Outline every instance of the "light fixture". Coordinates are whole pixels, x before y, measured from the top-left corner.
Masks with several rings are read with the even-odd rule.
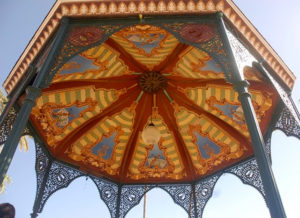
[[[143,141],[147,144],[157,144],[161,136],[160,131],[155,126],[152,122],[146,127],[145,127],[142,133],[142,137]]]
[[[146,78],[141,78],[143,79],[148,79],[148,80],[150,83],[150,93],[152,93],[152,95],[151,119],[150,123],[146,126],[142,132],[142,137],[143,141],[147,144],[156,144],[159,142],[161,135],[159,129],[153,124],[152,119],[153,110],[153,106],[156,106],[156,96],[153,92],[158,91],[156,90],[154,91],[154,84],[157,79],[158,76],[156,75],[159,73],[153,73],[146,76]],[[160,74],[159,75],[160,77]]]

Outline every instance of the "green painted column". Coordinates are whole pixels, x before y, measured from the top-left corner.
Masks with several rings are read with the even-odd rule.
[[[63,18],[61,22],[60,26],[55,37],[55,40],[50,50],[47,58],[37,75],[34,81],[32,86],[27,87],[26,92],[26,96],[21,107],[16,119],[14,123],[11,131],[7,139],[3,149],[0,155],[0,183],[1,185],[7,171],[19,142],[21,136],[22,136],[24,129],[27,124],[31,111],[35,104],[36,100],[41,94],[41,90],[40,88],[43,84],[48,75],[49,70],[53,63],[54,59],[58,53],[61,46],[66,36],[66,32],[68,27],[69,22],[69,18]]]
[[[258,165],[262,181],[266,196],[265,196],[268,207],[272,218],[284,218],[286,217],[284,209],[277,186],[275,180],[272,170],[271,165],[266,155],[265,146],[263,138],[256,116],[251,100],[251,95],[248,90],[249,84],[246,80],[243,80],[242,72],[239,72],[228,37],[226,33],[225,25],[223,19],[223,14],[220,12],[217,13],[218,25],[219,29],[224,45],[229,60],[231,65],[234,89],[238,92],[239,96],[239,100],[242,106],[245,118],[246,123],[249,131],[253,149]]]

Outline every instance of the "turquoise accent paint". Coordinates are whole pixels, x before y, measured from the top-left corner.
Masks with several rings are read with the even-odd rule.
[[[103,137],[102,141],[101,141],[95,145],[92,149],[92,153],[98,156],[98,154],[99,152],[102,158],[102,159],[106,160],[111,159],[112,154],[115,144],[116,146],[115,138],[117,134],[117,132],[115,132],[109,137]]]
[[[209,146],[210,149],[213,150],[214,154],[218,154],[220,151],[220,147],[211,141],[206,137],[202,137],[198,132],[194,132],[195,136],[197,137],[197,141],[196,144],[197,144],[201,154],[205,159],[209,159],[210,158],[209,154],[206,149],[205,146]]]

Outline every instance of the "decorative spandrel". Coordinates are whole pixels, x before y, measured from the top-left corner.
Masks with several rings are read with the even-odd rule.
[[[96,185],[98,189],[100,197],[105,203],[107,206],[110,212],[111,216],[111,218],[118,218],[117,212],[118,202],[118,185],[100,178],[95,177],[91,177],[91,178]]]
[[[234,35],[230,30],[226,29],[226,31],[233,53],[236,63],[241,74],[242,72],[243,74],[245,66],[252,66],[252,63],[256,60],[240,41]],[[245,79],[251,79],[249,78],[245,77],[247,78]]]
[[[185,209],[185,211],[189,214],[193,213],[193,208],[191,207],[192,203],[192,185],[188,184],[187,185],[183,184],[180,184],[176,185],[164,185],[158,186],[167,192],[172,198],[176,204],[181,206],[181,207]]]
[[[240,178],[243,183],[246,184],[250,185],[257,189],[262,195],[264,197],[265,197],[265,193],[260,174],[259,170],[258,165],[255,158],[253,158],[248,161],[246,161],[243,163],[241,163],[225,171],[225,172],[234,174],[235,175],[239,178]]]
[[[201,180],[195,184],[195,200],[196,204],[195,207],[198,217],[202,217],[203,212],[206,205],[208,201],[211,197],[213,194],[214,187],[218,180],[221,175],[221,173],[217,173],[217,174],[210,176],[207,178]]]
[[[119,215],[118,218],[124,218],[129,211],[131,209],[135,206],[138,205],[142,198],[145,194],[148,191],[152,189],[156,185],[122,185],[121,187],[119,208],[118,211],[119,211]]]
[[[275,126],[276,129],[280,129],[281,130],[288,136],[294,136],[300,139],[300,126],[299,119],[297,119],[297,114],[293,114],[293,112],[289,110],[291,109],[287,107],[285,107],[281,113],[281,115],[278,121]]]
[[[42,211],[45,204],[49,197],[54,193],[59,190],[63,188],[66,188],[72,181],[81,176],[84,176],[85,174],[79,171],[65,166],[60,164],[60,163],[53,162],[51,161],[48,166],[50,168],[44,175],[40,175],[41,179],[37,180],[42,182],[40,186],[38,186],[38,192],[37,192],[40,196],[40,198],[34,203],[38,205],[35,209],[34,213],[39,213]],[[38,194],[37,197],[39,197]]]

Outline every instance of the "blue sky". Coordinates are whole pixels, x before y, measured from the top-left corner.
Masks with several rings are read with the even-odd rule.
[[[299,23],[300,17],[300,0],[294,0],[254,0],[250,1],[242,0],[236,0],[235,2],[271,45],[296,76],[300,77],[300,63],[299,59],[300,43],[299,37],[300,33]],[[0,8],[0,83],[2,83],[12,68],[54,2],[53,0],[1,0]],[[207,205],[203,215],[204,218],[214,218],[223,217],[227,218],[253,217],[262,218],[269,217],[268,210],[263,199],[256,190],[241,183],[239,179],[231,175],[223,175],[216,185],[213,196]],[[298,206],[300,199],[300,191],[298,185],[300,178],[300,162],[298,157],[300,153],[300,143],[293,137],[286,137],[283,133],[275,131],[272,138],[272,151],[273,169],[286,212],[288,217],[295,218],[300,217],[300,210]],[[84,178],[78,178],[69,187],[54,194],[47,203],[40,217],[45,218],[55,218],[108,217],[108,210],[100,199],[96,188],[91,181]],[[4,194],[0,195],[0,202],[9,202],[15,205],[18,218],[28,217],[31,212],[36,190],[36,182],[34,168],[34,160],[35,152],[32,144],[28,153],[17,151],[8,173],[13,181],[8,187]],[[183,209],[172,203],[172,199],[163,191],[156,189],[149,193],[147,199],[147,218],[182,218],[187,216]],[[127,218],[142,217],[142,204],[129,211]],[[292,96],[299,108],[300,90],[300,79],[297,80]]]

